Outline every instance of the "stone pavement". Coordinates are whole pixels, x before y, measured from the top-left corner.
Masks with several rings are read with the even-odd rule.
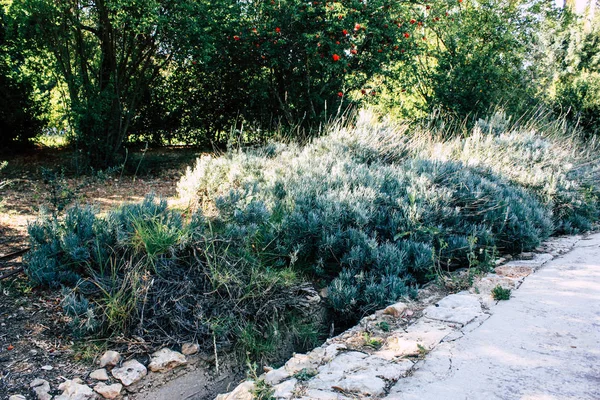
[[[392,387],[386,400],[481,399],[568,400],[600,399],[600,234],[595,234],[579,242],[571,252],[550,262],[533,275],[527,278],[509,301],[499,303],[488,320],[479,327],[458,340],[440,343],[426,358],[410,378],[400,380]]]
[[[357,326],[308,353],[295,355],[281,368],[267,372],[260,378],[273,389],[275,399],[385,399],[389,400],[408,399],[521,399],[525,400],[600,399],[600,233],[583,239],[576,237],[553,239],[545,243],[537,254],[498,266],[495,273],[477,279],[470,290],[431,300],[428,304],[399,304],[366,318]],[[230,393],[218,396],[218,400],[236,400],[251,399],[255,383],[247,380]],[[496,285],[513,289],[511,300],[497,304],[489,294]]]

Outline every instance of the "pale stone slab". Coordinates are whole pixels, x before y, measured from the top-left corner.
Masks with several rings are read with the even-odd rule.
[[[284,368],[279,368],[270,371],[264,375],[264,382],[272,386],[277,384],[290,377],[290,373]]]
[[[54,400],[83,400],[94,399],[96,396],[93,390],[88,386],[82,383],[82,381],[78,379],[71,380],[67,380],[59,385],[58,389],[63,391],[62,394],[54,398]]]
[[[123,385],[129,386],[139,381],[147,375],[147,370],[145,366],[136,360],[130,360],[123,363],[122,367],[113,369],[112,374],[116,379],[120,380]]]
[[[293,398],[294,390],[298,379],[293,378],[288,380],[273,387],[274,390],[273,397],[278,400],[281,399],[287,400]]]
[[[108,373],[107,373],[106,369],[102,368],[103,369],[98,369],[91,372],[89,376],[92,380],[93,379],[101,381],[105,381],[109,379]]]
[[[246,381],[236,387],[233,391],[227,394],[221,394],[216,397],[215,400],[253,400],[254,398],[253,392],[255,385],[253,381]]]
[[[121,360],[121,356],[118,352],[111,350],[107,350],[101,357],[99,363],[101,368],[108,366],[116,366]]]
[[[184,365],[187,363],[186,357],[182,354],[178,352],[171,350],[167,348],[164,348],[152,354],[150,363],[148,367],[152,372],[160,372],[162,373],[167,372],[179,366]]]
[[[431,319],[464,325],[465,325],[482,313],[481,304],[476,296],[458,293],[450,295],[442,299],[435,305],[427,307],[424,311],[424,315]]]
[[[114,399],[118,397],[124,385],[117,383],[111,385],[108,385],[102,382],[100,382],[94,386],[94,390],[106,399]]]

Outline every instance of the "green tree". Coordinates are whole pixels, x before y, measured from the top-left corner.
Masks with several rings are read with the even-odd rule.
[[[0,3],[0,93],[3,93],[0,97],[0,148],[8,149],[17,146],[27,145],[29,140],[39,134],[43,125],[42,114],[44,105],[35,97],[34,85],[30,76],[23,71],[24,64],[22,56],[17,50],[15,45],[9,37],[9,19],[5,13],[4,7]]]
[[[70,119],[75,132],[76,143],[94,165],[105,166],[113,163],[118,152],[127,138],[130,126],[137,113],[143,93],[156,79],[162,69],[174,55],[174,32],[171,26],[177,26],[178,22],[188,10],[188,3],[175,1],[117,0],[82,1],[78,0],[16,0],[12,6],[12,11],[18,19],[23,42],[43,54],[50,54],[50,61],[68,88],[71,115]]]

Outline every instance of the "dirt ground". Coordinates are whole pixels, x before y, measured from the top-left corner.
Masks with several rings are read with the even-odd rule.
[[[176,185],[187,165],[191,165],[199,152],[187,149],[164,149],[138,154],[131,164],[106,176],[100,174],[77,176],[73,171],[70,154],[67,150],[37,149],[23,154],[0,157],[0,162],[8,160],[8,166],[0,174],[0,180],[9,180],[10,184],[0,191],[0,257],[27,247],[27,224],[36,219],[41,209],[49,203],[49,189],[42,179],[42,167],[57,171],[64,170],[64,185],[72,190],[75,203],[95,205],[102,213],[125,202],[139,201],[148,193],[152,192],[159,196],[173,200],[176,194]],[[0,400],[6,399],[13,394],[21,394],[35,400],[35,394],[29,388],[29,383],[36,378],[47,379],[53,388],[65,378],[80,376],[85,371],[89,371],[94,360],[103,351],[103,343],[94,341],[74,342],[67,334],[67,324],[60,305],[60,292],[43,290],[30,286],[25,275],[21,273],[0,281]],[[21,267],[20,257],[6,262],[0,262],[0,276]]]

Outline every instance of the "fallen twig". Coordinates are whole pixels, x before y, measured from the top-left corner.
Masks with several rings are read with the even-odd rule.
[[[24,254],[30,250],[30,248],[28,247],[6,255],[0,257],[0,262],[7,261],[11,260],[20,256]]]

